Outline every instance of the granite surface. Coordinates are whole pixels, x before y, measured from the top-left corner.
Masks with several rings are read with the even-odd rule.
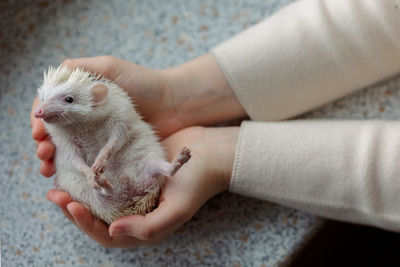
[[[271,14],[292,1],[281,0],[157,1],[105,1],[3,1],[0,5],[0,188],[1,258],[3,266],[202,266],[276,266],[288,261],[321,223],[320,219],[304,213],[269,203],[226,193],[211,199],[194,217],[159,246],[130,249],[109,249],[103,248],[86,236],[66,219],[58,208],[45,199],[46,192],[52,188],[52,180],[41,177],[39,173],[39,162],[35,155],[35,145],[31,138],[29,115],[32,100],[42,79],[42,74],[48,65],[57,65],[66,58],[110,54],[153,68],[165,68],[179,64],[204,53],[217,44]],[[302,118],[332,118],[341,119],[398,118],[400,114],[399,78],[393,78],[308,114]]]

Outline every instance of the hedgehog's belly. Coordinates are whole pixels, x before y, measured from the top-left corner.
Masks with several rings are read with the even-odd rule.
[[[86,177],[78,172],[70,169],[66,169],[65,166],[60,166],[57,172],[57,176],[55,181],[57,188],[70,194],[73,200],[82,204],[96,216],[108,224],[117,219],[122,217],[136,214],[143,215],[153,210],[157,205],[163,182],[155,183],[143,193],[138,195],[134,192],[137,190],[130,190],[133,185],[126,185],[125,192],[116,191],[114,195],[105,195],[88,184]]]
[[[76,146],[83,157],[84,160],[86,164],[90,167],[91,167],[100,151],[108,141],[105,138],[96,136],[96,134],[95,134],[89,138],[88,137],[80,136],[76,136],[72,139],[75,141],[73,141]]]
[[[126,153],[126,149],[132,149],[128,147],[123,148],[120,152],[110,157],[107,164],[107,168],[103,176],[113,185],[114,191],[114,195],[106,195],[95,189],[89,184],[86,176],[81,173],[71,165],[70,160],[66,155],[63,150],[57,147],[56,159],[57,177],[58,188],[69,193],[73,200],[82,204],[96,216],[108,224],[121,217],[136,214],[143,215],[151,211],[156,207],[164,179],[155,179],[156,182],[150,186],[144,186],[139,183],[138,176],[146,160],[143,156],[139,155]],[[97,137],[90,140],[84,137],[74,136],[74,139],[88,166],[91,167],[99,152],[107,140]],[[135,161],[135,165],[130,163]]]
[[[107,196],[103,194],[89,185],[85,177],[76,172],[67,172],[59,171],[55,181],[57,188],[70,194],[73,200],[82,204],[91,211],[91,213],[104,220],[103,218],[109,218],[111,213],[112,215],[121,208],[123,202],[118,202],[113,200],[113,196]]]

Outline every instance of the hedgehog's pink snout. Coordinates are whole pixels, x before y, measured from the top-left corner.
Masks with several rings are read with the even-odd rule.
[[[34,114],[36,118],[44,118],[44,114],[45,114],[42,108],[41,107],[37,107]]]

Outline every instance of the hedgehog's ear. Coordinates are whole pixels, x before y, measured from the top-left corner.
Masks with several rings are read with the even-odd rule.
[[[108,88],[106,85],[102,84],[97,84],[92,87],[91,90],[93,96],[94,102],[96,105],[100,105],[104,103],[106,100],[108,93]]]

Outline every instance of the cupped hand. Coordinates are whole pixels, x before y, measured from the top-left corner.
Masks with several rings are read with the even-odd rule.
[[[111,56],[94,57],[73,59],[66,60],[61,64],[71,69],[82,68],[90,72],[99,74],[109,79],[117,84],[126,91],[132,98],[136,108],[146,121],[150,122],[154,126],[161,137],[165,137],[183,128],[184,128],[176,113],[176,109],[174,103],[169,72],[161,70],[147,68],[122,59]]]
[[[167,138],[162,143],[166,150],[169,159],[174,158],[184,146],[188,146],[192,152],[192,157],[173,177],[167,179],[162,191],[157,208],[144,216],[134,215],[121,218],[113,222],[109,227],[95,217],[81,204],[73,201],[67,193],[55,190],[48,191],[48,199],[58,205],[70,220],[90,237],[105,247],[131,247],[158,244],[167,236],[192,217],[195,212],[211,197],[228,188],[233,162],[238,133],[238,127],[222,128],[213,128],[191,127],[178,132]]]
[[[110,56],[98,56],[100,57],[69,59],[61,63],[71,69],[82,68],[88,71],[102,75],[113,81],[125,90],[132,98],[138,111],[146,121],[150,122],[154,127],[159,135],[163,138],[183,128],[184,126],[176,112],[174,96],[172,94],[169,75],[164,71],[151,69],[117,58]],[[54,146],[51,141],[45,130],[42,120],[34,117],[33,112],[38,104],[38,100],[36,98],[33,103],[31,115],[32,136],[37,143],[37,156],[42,161],[40,171],[44,176],[49,177],[55,173],[55,169],[52,161],[54,150]]]

